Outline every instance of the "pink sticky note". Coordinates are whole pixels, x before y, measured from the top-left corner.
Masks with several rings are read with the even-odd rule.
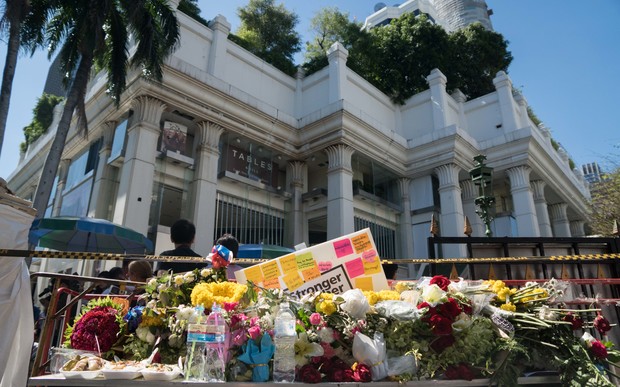
[[[318,262],[318,267],[320,271],[320,272],[324,272],[330,270],[333,266],[332,262],[328,261],[321,261],[323,262]]]
[[[361,258],[357,258],[350,261],[346,262],[345,263],[345,267],[349,278],[354,278],[364,274],[364,266]]]
[[[335,241],[333,244],[336,254],[338,258],[349,255],[353,253],[353,248],[349,239],[342,239],[344,240]]]
[[[376,251],[374,250],[370,250],[362,253],[362,258],[366,261],[370,261],[368,262],[374,261],[374,260],[377,255]]]

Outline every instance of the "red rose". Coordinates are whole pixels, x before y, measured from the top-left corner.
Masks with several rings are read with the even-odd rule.
[[[467,364],[461,363],[457,366],[453,365],[448,367],[445,371],[444,374],[446,378],[451,380],[460,379],[471,381],[474,377],[474,374]]]
[[[593,325],[601,335],[605,335],[611,328],[609,321],[603,316],[599,314],[593,321]]]
[[[569,322],[572,323],[572,330],[577,330],[582,329],[583,324],[583,320],[578,316],[573,315],[570,311],[566,316],[563,317],[563,321]]]
[[[598,340],[595,340],[591,342],[591,344],[590,350],[591,350],[593,356],[600,359],[604,359],[607,358],[608,354],[606,347]]]
[[[299,371],[298,376],[299,380],[304,383],[320,383],[322,378],[320,373],[314,366],[310,364],[305,364]]]
[[[358,364],[354,372],[353,373],[353,380],[357,382],[368,382],[372,381],[372,378],[371,371],[370,367],[365,364]]]
[[[472,315],[473,311],[471,305],[468,303],[464,303],[460,305],[462,306],[461,307],[463,312],[464,313],[468,315]]]
[[[446,291],[451,281],[446,277],[441,275],[438,275],[433,277],[430,281],[430,285],[435,284],[439,287],[444,291]]]
[[[352,378],[353,374],[352,370],[348,369],[342,369],[338,368],[336,369],[332,369],[332,372],[331,372],[327,375],[329,382],[335,382],[340,383],[345,382],[349,382],[353,381]]]
[[[440,309],[440,313],[446,317],[451,318],[449,319],[453,320],[461,313],[461,309],[458,303],[455,299],[449,297],[448,302],[441,304]]]
[[[428,322],[434,335],[447,335],[452,333],[452,320],[443,316],[439,314],[434,314],[436,315],[431,316]]]
[[[430,343],[430,347],[438,354],[442,352],[447,348],[453,345],[455,341],[455,339],[451,334],[449,335],[441,336],[436,339]]]

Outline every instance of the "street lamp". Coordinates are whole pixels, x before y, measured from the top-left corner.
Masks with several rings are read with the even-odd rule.
[[[493,219],[491,212],[495,199],[492,195],[487,196],[487,186],[490,190],[489,194],[492,194],[492,174],[493,168],[489,167],[484,164],[487,156],[480,154],[474,157],[475,162],[474,167],[469,171],[472,181],[478,188],[479,192],[478,196],[475,200],[475,204],[479,207],[476,211],[484,223],[486,228],[485,233],[487,237],[492,237],[492,232],[490,228],[490,224]]]

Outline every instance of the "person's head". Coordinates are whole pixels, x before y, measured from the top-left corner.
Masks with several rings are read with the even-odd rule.
[[[218,244],[223,246],[225,247],[233,253],[233,257],[237,257],[238,252],[239,248],[239,244],[238,240],[231,234],[228,233],[224,234],[216,241],[216,245]]]
[[[124,272],[124,270],[120,267],[113,267],[113,268],[109,270],[110,279],[123,280],[127,279],[126,278]]]
[[[389,264],[382,264],[383,269],[386,277],[389,280],[394,280],[396,277],[397,272],[398,268],[398,264],[391,263]]]
[[[194,224],[188,220],[184,219],[177,220],[173,225],[172,224],[170,237],[172,242],[176,245],[185,245],[192,244],[194,241],[196,230]]]
[[[146,260],[137,260],[131,262],[128,267],[128,274],[129,280],[139,282],[146,282],[147,279],[153,276],[152,267],[150,262]]]

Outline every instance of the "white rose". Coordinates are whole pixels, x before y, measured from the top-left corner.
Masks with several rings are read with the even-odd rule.
[[[161,284],[157,287],[157,291],[160,293],[164,292],[167,288],[167,285],[165,284]]]
[[[345,292],[341,295],[345,302],[341,306],[342,309],[356,319],[363,319],[370,308],[368,301],[360,289],[353,289]]]
[[[188,272],[184,274],[183,278],[185,283],[190,283],[194,281],[195,280],[195,276],[193,272]]]
[[[210,275],[211,274],[211,270],[204,268],[206,269],[202,269],[200,272],[201,277],[206,277]]]
[[[151,309],[155,309],[157,304],[155,300],[151,300],[146,304],[146,308]]]
[[[147,337],[147,336],[150,331],[148,327],[138,327],[136,330],[136,336],[142,341],[146,341]]]
[[[407,290],[402,292],[400,296],[401,300],[409,303],[417,306],[420,295],[420,292],[417,290]]]
[[[425,287],[422,293],[422,297],[424,301],[426,301],[429,305],[434,306],[441,301],[446,294],[446,292],[442,290],[435,284],[433,284]]]
[[[148,285],[150,287],[155,287],[157,284],[157,280],[154,278],[153,278],[149,280]]]

